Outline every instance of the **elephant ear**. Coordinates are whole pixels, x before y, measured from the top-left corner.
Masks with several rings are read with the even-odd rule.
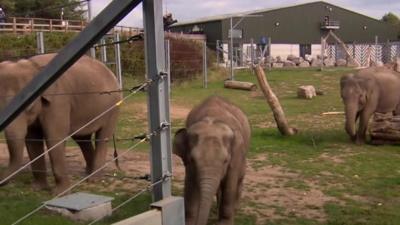
[[[185,164],[186,162],[186,155],[189,148],[188,139],[187,129],[185,128],[181,128],[183,129],[179,129],[175,134],[174,140],[173,143],[173,153],[177,155],[182,159]]]
[[[349,74],[344,75],[341,77],[340,84],[342,90],[345,84],[346,84],[348,80],[353,78],[354,76],[355,75],[351,73]]]
[[[52,101],[55,93],[56,95],[57,93],[57,86],[56,88],[57,83],[56,81],[56,83],[50,86],[40,97],[40,99],[42,103],[44,106],[48,106]]]

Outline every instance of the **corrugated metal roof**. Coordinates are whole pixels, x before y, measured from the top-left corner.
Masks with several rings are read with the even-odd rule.
[[[317,1],[313,2],[298,4],[291,4],[279,7],[267,8],[260,9],[234,13],[224,14],[213,16],[205,17],[197,19],[185,21],[183,22],[178,22],[171,27],[178,26],[186,25],[190,24],[207,22],[216,21],[227,19],[233,17],[238,17],[246,15],[250,15],[253,14],[266,12],[285,8],[293,7],[321,2],[324,2],[322,1]]]
[[[239,17],[241,16],[254,14],[277,10],[287,8],[300,6],[305,5],[318,3],[322,3],[332,5],[334,4],[332,4],[324,1],[314,1],[316,2],[311,2],[299,4],[289,4],[284,6],[271,8],[266,8],[255,10],[246,11],[242,12],[225,14],[207,17],[181,22],[175,23],[177,24],[172,25],[172,27],[177,26],[188,25],[196,23],[200,23],[216,21],[227,19],[233,17]],[[354,13],[379,21],[378,19],[359,13],[339,6],[334,5],[339,8],[341,8],[350,12]]]

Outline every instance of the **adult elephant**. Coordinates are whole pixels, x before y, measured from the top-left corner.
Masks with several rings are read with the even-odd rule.
[[[210,97],[201,104],[193,109],[189,114],[186,123],[186,128],[181,129],[176,133],[173,146],[174,153],[181,157],[184,163],[186,171],[184,193],[185,200],[186,220],[186,225],[206,225],[212,203],[213,197],[217,194],[219,206],[219,225],[232,225],[234,222],[234,212],[239,200],[245,173],[246,163],[245,155],[248,150],[249,146],[251,131],[247,118],[243,112],[237,107],[219,97]]]
[[[373,113],[377,112],[382,113],[394,112],[395,114],[400,112],[400,74],[392,70],[381,67],[375,67],[371,68],[365,69],[359,71],[355,74],[349,74],[342,77],[340,82],[341,90],[341,95],[345,108],[346,120],[345,127],[346,131],[354,142],[360,144],[365,142],[368,123]],[[358,130],[356,131],[356,121],[359,120]]]
[[[26,145],[31,160],[35,158],[44,152],[44,142],[36,139],[45,139],[47,148],[51,148],[70,134],[78,129],[97,116],[117,103],[122,97],[120,93],[100,94],[100,92],[114,91],[119,89],[115,76],[105,65],[94,59],[85,56],[80,59],[11,123],[4,130],[10,156],[8,168],[4,174],[3,178],[20,168],[23,161],[23,150]],[[119,110],[115,108],[74,135],[72,139],[77,140],[86,161],[86,172],[90,173],[102,166],[105,162],[107,150],[107,143],[114,131],[117,120]],[[54,58],[55,54],[47,54],[12,62],[7,61],[0,64],[0,96],[9,96],[0,98],[0,106],[3,108],[11,98],[27,85],[38,72]],[[51,164],[56,184],[54,193],[60,193],[70,185],[65,157],[65,142],[49,152]],[[46,169],[45,158],[42,157],[31,165],[34,178],[33,186],[37,188],[47,189],[48,185],[45,173]],[[95,148],[91,141],[95,133]]]

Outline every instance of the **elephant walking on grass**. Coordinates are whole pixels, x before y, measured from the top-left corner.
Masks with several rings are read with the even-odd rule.
[[[9,166],[3,175],[3,179],[23,165],[23,150],[26,145],[31,160],[35,158],[44,152],[44,142],[33,139],[45,139],[46,148],[51,148],[70,134],[77,130],[94,118],[120,101],[122,97],[120,93],[100,94],[100,92],[114,91],[119,89],[118,83],[114,75],[107,67],[97,60],[84,56],[71,67],[52,85],[11,123],[4,129],[10,156]],[[116,124],[119,110],[115,108],[74,135],[73,139],[77,141],[82,151],[86,164],[86,172],[90,173],[105,164],[108,140],[112,137]],[[0,64],[0,96],[14,96],[31,81],[36,74],[54,58],[55,54],[47,54],[13,62],[6,61]],[[49,152],[51,164],[56,184],[55,193],[60,193],[70,186],[65,156],[65,142]],[[45,157],[41,158],[31,165],[33,172],[34,180],[33,184],[35,188],[44,189],[48,188],[47,178],[45,173],[46,169]],[[11,97],[1,97],[0,103],[1,110],[8,103]],[[91,141],[93,134],[96,138],[95,147]]]
[[[349,74],[342,77],[340,82],[341,90],[341,95],[345,108],[346,121],[345,128],[352,140],[359,144],[364,143],[366,138],[366,133],[369,121],[373,113],[377,112],[382,113],[387,113],[392,112],[395,114],[400,114],[400,74],[392,70],[382,67],[375,67],[371,68],[365,69],[359,71],[355,74]],[[359,120],[358,130],[356,131],[356,121]]]
[[[251,133],[250,127],[246,115],[237,107],[219,97],[210,97],[198,106],[193,109],[188,116],[186,123],[186,127],[176,132],[173,149],[175,154],[181,157],[186,168],[184,195],[185,199],[186,221],[186,225],[206,225],[207,223],[213,197],[217,195],[218,201],[219,225],[232,225],[234,222],[235,209],[238,205],[244,178],[246,165],[246,152],[248,151]]]

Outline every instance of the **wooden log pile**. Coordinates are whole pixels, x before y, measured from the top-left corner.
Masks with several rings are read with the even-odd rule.
[[[400,144],[400,115],[393,116],[393,114],[391,113],[381,114],[383,113],[375,113],[374,117],[369,129],[371,138],[371,143],[374,144]]]

